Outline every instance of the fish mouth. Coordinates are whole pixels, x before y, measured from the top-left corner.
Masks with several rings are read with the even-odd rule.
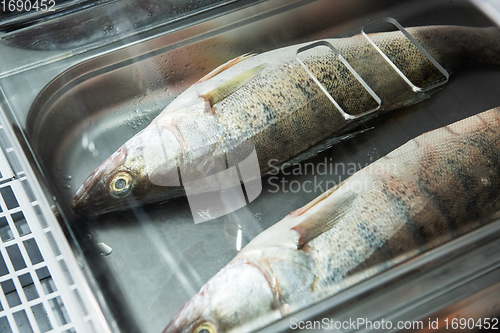
[[[70,206],[74,213],[80,216],[87,216],[92,217],[116,211],[125,210],[134,205],[134,198],[120,198],[120,200],[113,198],[105,193],[105,189],[104,184],[98,183],[90,187],[81,186],[74,195],[70,202]],[[96,193],[104,193],[101,195],[96,195]]]
[[[200,321],[203,321],[202,316],[203,313],[207,308],[209,304],[209,300],[205,297],[204,286],[191,300],[190,300],[182,307],[170,321],[161,333],[175,333],[190,332],[194,326],[198,325]]]
[[[182,332],[180,328],[173,322],[171,321],[165,328],[162,332],[163,333],[180,333]]]
[[[70,206],[73,211],[79,215],[80,215],[80,213],[85,211],[84,206],[80,204],[83,200],[83,198],[86,193],[87,187],[86,189],[83,185],[78,188],[78,189],[73,196],[70,202]]]
[[[84,183],[76,192],[72,198],[70,204],[71,209],[78,215],[87,216],[94,216],[102,214],[106,212],[104,205],[104,200],[100,201],[94,200],[90,203],[89,199],[91,196],[90,192],[92,192],[99,184],[86,184]]]
[[[116,209],[117,203],[110,204],[110,195],[107,190],[107,184],[109,177],[113,175],[116,170],[120,168],[127,155],[124,149],[120,148],[97,168],[94,172],[92,172],[74,194],[70,202],[71,209],[78,215],[94,216],[102,214]]]
[[[108,184],[107,179],[102,180],[98,179],[90,179],[89,183],[85,182],[75,193],[70,202],[70,207],[77,215],[84,216],[96,216],[116,211],[124,210],[137,205],[135,196],[117,198],[112,196],[108,191]]]

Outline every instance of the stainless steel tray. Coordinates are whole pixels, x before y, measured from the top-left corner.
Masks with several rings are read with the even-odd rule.
[[[347,167],[332,175],[306,174],[294,175],[293,168],[276,176],[264,176],[262,195],[244,208],[215,220],[195,225],[185,198],[90,219],[75,216],[68,207],[73,192],[93,170],[125,141],[147,125],[176,95],[221,63],[247,52],[260,52],[291,44],[328,37],[342,37],[357,34],[366,22],[389,16],[395,18],[404,26],[446,24],[489,26],[494,24],[467,1],[380,1],[376,3],[363,1],[282,1],[276,0],[253,5],[175,30],[166,31],[143,41],[124,41],[112,51],[90,53],[26,73],[4,79],[1,83],[13,92],[21,82],[28,82],[33,74],[37,77],[32,84],[31,96],[38,95],[35,100],[16,100],[20,95],[10,94],[13,116],[23,131],[45,178],[50,193],[58,205],[63,221],[67,224],[81,248],[108,304],[124,332],[159,332],[183,304],[213,275],[238,252],[237,235],[241,229],[243,246],[260,232],[326,190],[326,180],[338,183],[356,171],[421,133],[500,105],[500,71],[481,69],[452,73],[451,79],[440,91],[424,102],[376,118],[366,125],[374,128],[350,140],[343,142],[303,163],[325,163],[329,166],[342,163]],[[321,186],[296,191],[291,182],[314,181]],[[282,187],[282,181],[289,183],[275,193],[276,186]]]

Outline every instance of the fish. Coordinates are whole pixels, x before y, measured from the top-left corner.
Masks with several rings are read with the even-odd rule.
[[[221,270],[209,280],[191,300],[187,302],[168,324],[163,333],[197,333],[246,332],[270,323],[298,310],[335,294],[342,290],[488,222],[488,217],[500,208],[500,106],[490,110],[418,136],[354,174],[336,187],[330,189],[261,233],[249,243]]]
[[[308,157],[355,132],[355,127],[376,115],[416,103],[430,96],[437,89],[429,89],[446,80],[443,73],[400,30],[345,38],[335,38],[289,46],[255,55],[247,54],[227,62],[206,75],[174,99],[148,126],[126,142],[94,171],[77,190],[71,200],[71,208],[79,215],[98,215],[141,205],[166,201],[172,198],[185,195],[185,184],[213,175],[217,175],[229,165],[238,163],[255,152],[260,175],[265,174],[274,166]],[[475,28],[456,26],[425,26],[405,29],[447,72],[478,65],[497,66],[500,61],[500,30],[496,28]],[[381,55],[370,40],[402,71],[398,72]],[[410,86],[400,74],[404,75],[414,86]]]

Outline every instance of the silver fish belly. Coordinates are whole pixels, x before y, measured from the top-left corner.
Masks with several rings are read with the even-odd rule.
[[[227,154],[240,155],[246,154],[240,147],[248,143],[255,148],[261,173],[271,170],[270,161],[277,165],[290,160],[329,138],[340,136],[365,118],[355,120],[344,118],[327,95],[331,96],[348,115],[356,117],[376,108],[378,103],[328,47],[315,47],[297,55],[297,50],[312,43],[305,43],[271,51],[254,56],[243,56],[225,64],[190,87],[175,100],[146,128],[128,141],[91,174],[75,194],[70,204],[78,214],[96,215],[133,206],[162,201],[184,194],[181,184],[215,174],[225,167]],[[496,28],[471,28],[448,26],[410,28],[406,30],[447,70],[480,63],[494,65],[499,63],[497,55],[500,50],[500,31]],[[379,112],[385,112],[415,103],[427,97],[428,93],[415,93],[380,55],[365,37],[359,35],[349,38],[324,40],[340,53],[380,99]],[[372,40],[419,86],[425,86],[439,80],[435,67],[400,31],[370,35]]]
[[[419,136],[353,175],[339,186],[326,192],[305,206],[293,212],[255,238],[225,267],[204,285],[198,294],[182,308],[166,328],[164,333],[183,332],[200,332],[201,327],[211,333],[233,331],[241,332],[250,330],[278,319],[284,315],[332,295],[344,288],[440,244],[480,225],[488,214],[498,209],[500,194],[500,107]]]

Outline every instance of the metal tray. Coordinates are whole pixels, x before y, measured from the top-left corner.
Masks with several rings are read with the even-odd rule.
[[[258,199],[242,209],[212,221],[195,225],[186,198],[88,219],[75,216],[68,207],[73,192],[93,170],[125,141],[147,125],[174,97],[222,62],[248,52],[260,52],[291,44],[329,37],[342,37],[357,34],[366,22],[389,16],[395,18],[404,26],[443,24],[482,26],[494,25],[482,13],[467,1],[380,1],[376,3],[363,1],[282,1],[276,0],[253,5],[174,31],[168,31],[142,41],[126,41],[114,51],[94,55],[69,68],[62,62],[56,63],[48,73],[60,72],[40,92],[28,111],[29,102],[12,102],[14,116],[27,137],[28,143],[45,178],[49,194],[54,196],[62,217],[81,248],[107,302],[124,332],[159,332],[186,301],[213,275],[235,256],[240,248],[260,232],[326,190],[326,180],[338,183],[362,167],[384,155],[419,134],[500,105],[500,71],[481,69],[470,71],[457,71],[440,91],[419,104],[378,117],[366,125],[374,128],[347,141],[343,142],[303,163],[326,164],[344,163],[346,167],[334,174],[294,174],[293,169],[280,174],[263,177],[263,191]],[[307,180],[323,184],[314,188],[295,188],[293,184],[303,183]],[[241,244],[237,243],[237,233],[243,235]],[[33,73],[43,77],[42,70]]]

